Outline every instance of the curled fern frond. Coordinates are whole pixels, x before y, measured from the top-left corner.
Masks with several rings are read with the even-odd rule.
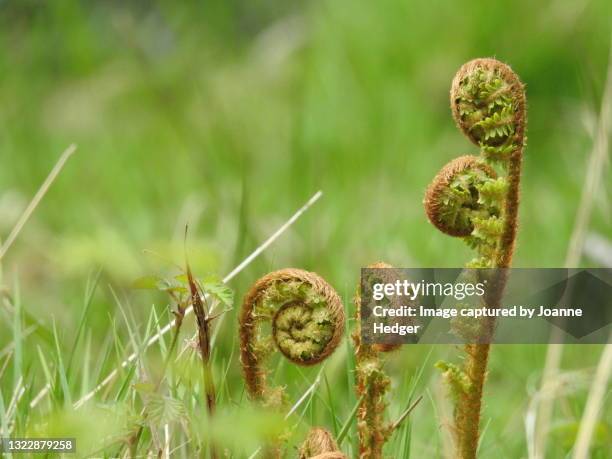
[[[515,243],[518,220],[519,191],[522,157],[526,142],[525,135],[527,124],[525,87],[516,74],[509,66],[495,59],[489,58],[479,58],[468,62],[461,67],[456,74],[451,85],[450,100],[452,113],[457,125],[467,138],[480,147],[483,160],[493,164],[500,164],[507,173],[504,184],[496,191],[491,187],[483,191],[483,196],[492,191],[496,192],[491,197],[503,206],[501,214],[503,228],[495,250],[481,256],[494,255],[485,266],[510,267]],[[501,191],[505,194],[502,204]],[[482,263],[471,263],[479,267]]]
[[[522,156],[526,141],[526,98],[523,84],[509,66],[492,58],[480,58],[468,62],[459,69],[452,82],[450,93],[451,110],[457,126],[470,141],[480,147],[481,157],[464,156],[452,161],[441,170],[427,190],[424,203],[428,218],[439,230],[452,236],[460,236],[478,255],[465,266],[469,268],[509,268],[512,260],[518,224],[518,211]],[[477,451],[482,397],[490,346],[486,339],[465,346],[466,357],[460,367],[443,362],[438,365],[448,382],[455,401],[455,422],[454,430],[457,447],[457,458],[474,459]],[[495,324],[493,319],[483,321],[470,327],[460,321],[454,323],[455,331],[470,342],[483,335],[490,337]],[[501,271],[496,277],[495,287],[488,293],[486,307],[498,308],[505,286],[505,276]],[[503,171],[499,177],[492,166],[496,166]]]
[[[510,67],[503,63],[491,58],[482,58],[469,61],[460,68],[452,82],[450,97],[452,113],[458,127],[473,143],[482,147],[485,154],[491,157],[506,155],[523,146],[526,120],[524,86]]]
[[[315,273],[290,268],[272,272],[256,281],[244,298],[240,318],[241,361],[248,393],[253,398],[274,406],[282,405],[283,395],[281,388],[272,390],[267,386],[264,365],[265,361],[276,349],[295,364],[306,366],[317,364],[329,356],[337,347],[343,334],[345,319],[343,306],[340,298],[336,292],[325,280]]]
[[[362,292],[360,290],[361,286],[358,286],[354,301],[356,312],[356,320],[357,326],[354,331],[353,335],[353,339],[355,346],[357,356],[362,351],[366,353],[372,352],[377,353],[381,352],[384,353],[391,352],[400,348],[402,345],[394,342],[388,343],[380,342],[367,345],[361,343],[361,296]],[[370,269],[393,269],[393,266],[385,262],[374,262],[366,267]],[[376,279],[377,282],[393,282],[395,278],[394,274],[389,272],[387,276],[385,271],[381,271],[382,279]],[[399,304],[395,306],[400,306]]]
[[[354,302],[356,309],[356,325],[353,335],[356,359],[355,380],[356,395],[360,400],[357,412],[357,426],[359,441],[359,458],[379,459],[383,457],[383,448],[393,431],[391,424],[385,420],[385,412],[388,404],[386,396],[391,384],[390,379],[383,369],[383,363],[380,358],[380,354],[398,349],[402,345],[393,343],[364,344],[361,339],[361,288],[359,287],[355,296]],[[382,268],[389,269],[394,267],[382,261],[368,266],[368,268]],[[395,277],[390,273],[388,282]],[[383,283],[386,279],[380,279]]]
[[[341,452],[336,442],[330,432],[325,429],[319,427],[315,427],[310,430],[306,439],[299,449],[299,459],[347,459],[347,456]]]
[[[498,196],[504,184],[498,180],[496,172],[489,166],[474,156],[467,155],[456,158],[443,167],[428,187],[424,201],[427,217],[436,228],[449,235],[459,237],[469,236],[475,229],[477,219],[483,220],[500,215],[500,202],[490,198]]]

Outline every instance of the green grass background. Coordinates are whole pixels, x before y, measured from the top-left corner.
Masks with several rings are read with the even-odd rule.
[[[398,0],[371,2],[335,1],[81,2],[0,1],[0,234],[4,238],[64,148],[74,141],[79,147],[3,261],[3,282],[20,303],[20,315],[5,305],[0,316],[0,364],[8,362],[0,384],[5,407],[21,374],[30,388],[17,414],[21,430],[63,404],[68,390],[76,398],[124,356],[118,344],[130,348],[130,334],[118,306],[120,300],[141,337],[153,306],[165,324],[169,311],[166,297],[129,289],[137,276],[160,273],[183,260],[183,228],[189,222],[188,252],[196,274],[225,274],[320,188],[325,194],[287,233],[233,281],[237,311],[242,296],[253,280],[271,270],[291,266],[317,271],[334,285],[349,307],[361,266],[381,259],[398,266],[459,267],[471,256],[465,245],[436,231],[426,220],[421,203],[425,187],[443,164],[456,156],[477,151],[454,126],[448,105],[449,82],[460,65],[471,58],[491,55],[509,63],[527,85],[529,125],[522,186],[521,221],[515,267],[562,267],[575,219],[604,89],[611,38],[612,5],[604,0],[422,2]],[[484,415],[483,458],[527,458],[524,419],[542,371],[545,346],[496,346],[492,352]],[[387,363],[393,382],[390,411],[394,418],[407,406],[409,391],[425,396],[409,421],[388,447],[391,457],[440,457],[449,410],[433,363],[440,357],[458,358],[450,346],[407,346]],[[567,381],[558,402],[550,437],[550,458],[564,457],[570,451],[600,346],[567,347],[563,364]],[[349,342],[324,368],[331,392],[321,385],[292,441],[297,444],[309,424],[342,425],[354,407]],[[237,356],[236,311],[222,322],[214,368],[225,386],[220,402],[230,410],[243,404],[243,388]],[[27,401],[46,381],[41,355],[47,356],[52,373],[60,370],[58,355],[78,361],[55,402],[45,402],[40,410],[27,410]],[[610,171],[605,169],[589,230],[611,238]],[[318,372],[279,365],[274,374],[295,401]],[[99,268],[102,274],[85,321],[85,337],[73,351],[87,282]],[[606,450],[612,440],[609,396],[596,439],[595,457],[612,457]],[[122,393],[119,384],[98,400],[138,402],[133,390]],[[160,362],[155,348],[148,363],[153,373]],[[37,321],[36,331],[16,335],[16,321],[23,331]],[[354,426],[342,447],[354,448]],[[53,319],[57,327],[59,355],[52,336]],[[583,258],[584,266],[598,266],[594,260]]]

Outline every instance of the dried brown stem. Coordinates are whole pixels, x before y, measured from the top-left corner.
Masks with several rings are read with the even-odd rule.
[[[191,301],[198,328],[198,345],[202,359],[203,383],[203,390],[207,405],[208,416],[214,416],[216,405],[216,393],[210,360],[211,348],[210,321],[208,308],[204,308],[204,297],[201,293],[192,275],[189,265],[187,265],[187,274],[191,297]],[[211,443],[209,450],[211,459],[216,459],[218,456],[215,446]]]

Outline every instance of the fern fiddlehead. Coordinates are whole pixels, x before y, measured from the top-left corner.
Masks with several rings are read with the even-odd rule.
[[[464,156],[453,160],[442,169],[428,188],[424,201],[426,213],[430,221],[441,231],[452,236],[462,237],[469,246],[477,251],[478,256],[465,266],[472,268],[505,268],[510,267],[514,250],[518,221],[519,190],[522,158],[526,140],[526,102],[524,86],[510,67],[494,59],[486,58],[472,60],[461,67],[452,81],[450,96],[452,114],[458,127],[470,141],[480,147],[480,157]],[[475,459],[478,443],[482,396],[490,348],[490,344],[465,344],[465,351],[467,355],[460,367],[443,361],[437,364],[447,380],[455,401],[454,431],[459,457],[463,459]],[[498,307],[505,284],[505,275],[500,275],[496,287],[487,298],[487,307]],[[495,324],[491,318],[482,329],[491,334]]]
[[[386,399],[386,395],[390,387],[390,379],[384,371],[380,353],[390,352],[398,348],[399,344],[367,344],[362,342],[361,335],[361,288],[358,287],[354,302],[356,310],[356,325],[353,335],[353,339],[355,347],[356,367],[355,372],[355,387],[357,397],[360,401],[357,410],[357,426],[359,441],[359,458],[379,459],[383,457],[383,448],[393,431],[392,424],[386,421],[385,414],[388,403]],[[368,266],[368,268],[393,268],[390,264],[379,262]]]
[[[340,298],[334,289],[318,274],[298,269],[290,268],[272,272],[256,281],[244,298],[240,318],[241,362],[248,392],[251,397],[264,403],[269,406],[280,406],[283,402],[283,388],[269,388],[266,379],[265,360],[277,349],[292,362],[298,365],[307,366],[317,364],[329,356],[337,347],[344,331],[345,319],[343,306]]]
[[[474,59],[463,65],[457,73],[453,81],[451,91],[451,109],[457,125],[470,140],[481,148],[481,156],[489,163],[500,164],[506,172],[505,179],[507,180],[505,198],[503,202],[503,230],[492,266],[506,269],[511,264],[517,232],[520,183],[523,152],[526,144],[526,99],[524,85],[508,65],[491,58]]]

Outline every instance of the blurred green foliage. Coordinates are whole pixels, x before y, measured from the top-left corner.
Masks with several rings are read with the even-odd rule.
[[[612,3],[602,0],[419,2],[406,0],[281,2],[277,1],[137,2],[2,0],[0,7],[0,235],[5,236],[64,148],[74,141],[80,146],[3,262],[5,284],[19,280],[23,310],[48,331],[55,316],[67,352],[77,330],[87,276],[102,267],[102,279],[88,318],[93,350],[107,349],[113,328],[129,342],[110,284],[140,325],[147,319],[152,302],[166,321],[166,297],[130,290],[132,280],[183,262],[183,226],[189,222],[188,253],[196,274],[226,273],[320,188],[324,197],[232,284],[239,299],[252,281],[269,270],[291,265],[317,271],[335,286],[349,307],[361,266],[381,259],[398,266],[460,267],[470,255],[461,242],[441,235],[426,221],[421,203],[425,187],[444,163],[460,154],[475,152],[453,126],[447,99],[451,79],[461,63],[478,56],[494,56],[509,63],[527,85],[529,122],[516,267],[550,267],[562,265],[574,222],[604,90],[611,39]],[[518,457],[526,453],[523,417],[542,366],[543,347],[499,346],[493,351],[485,411],[488,422],[481,450],[483,457]],[[405,407],[413,373],[426,364],[419,391],[438,386],[439,376],[424,359],[430,348],[413,346],[388,363],[396,389],[391,411],[397,416]],[[412,452],[438,454],[439,401],[427,397],[415,411]],[[220,373],[229,364],[227,393],[237,397],[242,388],[236,351],[235,311],[222,324],[216,357]],[[328,367],[342,420],[355,404],[343,350]],[[604,188],[597,196],[591,230],[609,236],[612,232],[609,171],[605,171]],[[42,333],[25,340],[25,367],[33,375],[40,373],[36,345],[53,350],[53,343]],[[309,374],[280,363],[274,374],[298,395]],[[596,362],[597,346],[590,352],[569,348],[564,365],[583,370]],[[586,386],[572,394],[574,404],[559,414],[559,422],[575,422],[580,416]],[[0,319],[0,350],[12,340],[12,322],[5,311]],[[330,424],[324,412],[313,412],[310,420]],[[555,442],[553,455],[567,450],[563,442]],[[454,351],[440,346],[433,351],[437,357]],[[1,386],[6,390],[11,378],[3,378]]]

